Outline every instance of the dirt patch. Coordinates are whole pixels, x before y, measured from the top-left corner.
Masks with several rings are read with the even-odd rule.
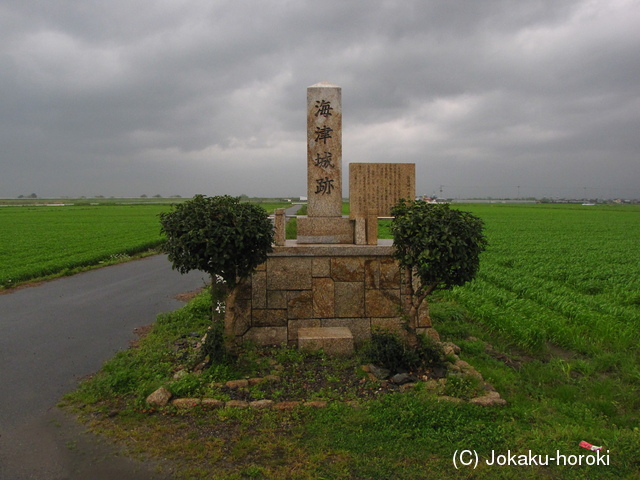
[[[133,330],[133,333],[137,335],[138,338],[129,342],[129,348],[138,348],[142,339],[146,337],[151,331],[153,327],[153,323],[145,326],[138,327]]]
[[[498,360],[505,364],[506,366],[515,370],[519,371],[522,365],[523,361],[527,361],[527,359],[523,359],[522,357],[514,358],[504,353],[496,351],[491,344],[485,342],[485,353],[493,358]],[[529,358],[528,360],[533,360],[533,358]]]
[[[0,295],[7,295],[23,289],[40,286],[41,285],[45,283],[45,281],[32,281],[34,282],[22,283],[17,285],[9,288],[0,289]]]
[[[561,347],[550,342],[547,342],[547,346],[549,350],[549,358],[559,358],[566,361],[575,359],[579,356],[576,353]]]
[[[182,302],[188,302],[201,293],[206,287],[202,287],[200,288],[190,292],[181,293],[173,297],[175,299]]]

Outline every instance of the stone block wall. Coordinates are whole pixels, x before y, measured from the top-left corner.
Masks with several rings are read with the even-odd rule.
[[[301,245],[287,240],[286,245],[274,247],[274,251],[254,275],[238,287],[235,301],[227,309],[227,333],[233,335],[238,343],[248,339],[261,345],[280,344],[296,345],[297,341],[297,329],[303,327],[348,327],[352,332],[356,345],[360,344],[370,336],[371,328],[375,326],[388,327],[400,331],[401,279],[400,269],[392,256],[393,248],[390,244],[382,245]]]

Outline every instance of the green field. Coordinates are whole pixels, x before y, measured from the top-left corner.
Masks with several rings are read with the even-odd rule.
[[[125,201],[101,200],[106,204],[94,205],[48,206],[9,206],[0,208],[0,289],[10,287],[28,280],[67,274],[84,267],[116,262],[158,246],[162,242],[158,214],[171,208],[167,199],[134,199]],[[269,212],[286,204],[271,202],[258,203]]]
[[[7,287],[29,279],[49,276],[115,259],[119,256],[130,255],[158,246],[161,240],[157,214],[168,209],[166,205],[143,205],[138,206],[8,207],[0,209],[0,287]]]
[[[506,335],[521,347],[534,351],[546,350],[548,343],[583,354],[624,351],[637,346],[640,326],[640,207],[624,206],[553,206],[465,205],[463,209],[474,213],[484,219],[490,247],[482,255],[480,273],[474,282],[452,292],[451,297],[466,307],[480,321],[493,331]]]

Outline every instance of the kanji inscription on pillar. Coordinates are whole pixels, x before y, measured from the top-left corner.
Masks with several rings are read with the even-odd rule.
[[[308,184],[308,217],[340,217],[342,213],[342,120],[341,87],[327,83],[318,83],[307,88],[307,162]]]

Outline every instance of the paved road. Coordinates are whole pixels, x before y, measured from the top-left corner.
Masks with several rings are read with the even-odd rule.
[[[87,434],[65,414],[54,407],[62,395],[74,389],[79,379],[95,372],[118,351],[125,349],[135,337],[133,329],[153,322],[158,313],[174,310],[182,305],[174,296],[201,288],[208,278],[201,271],[183,275],[173,270],[165,256],[154,256],[143,259],[87,272],[0,296],[0,479],[14,480],[29,479],[143,479],[160,478],[143,465],[121,457],[113,457],[113,449],[102,441]]]

